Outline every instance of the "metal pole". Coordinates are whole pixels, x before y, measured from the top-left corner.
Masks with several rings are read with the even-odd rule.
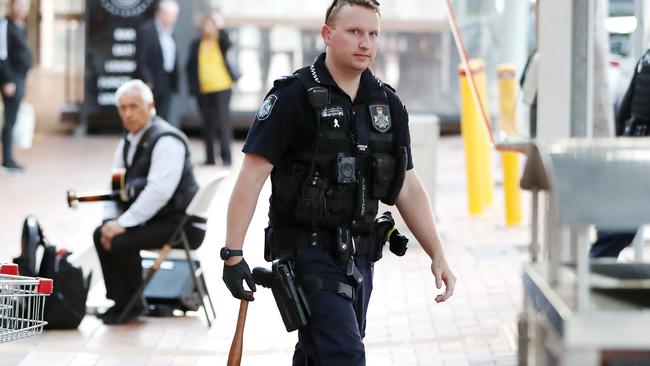
[[[537,262],[540,250],[539,237],[539,190],[533,187],[532,192],[532,202],[531,235],[530,254],[531,258],[531,262]]]
[[[575,243],[577,251],[577,307],[578,311],[588,311],[590,303],[590,280],[589,275],[590,269],[587,238],[588,236],[588,227],[584,226],[579,226],[581,227],[572,228],[572,233],[575,239]]]
[[[634,257],[636,262],[641,262],[643,261],[644,253],[644,226],[640,226],[638,229],[633,241],[634,251]]]
[[[571,65],[571,93],[570,122],[571,126],[570,137],[587,137],[591,135],[589,126],[592,120],[593,106],[593,67],[594,63],[593,56],[594,43],[593,20],[595,12],[595,2],[586,0],[572,0],[572,29],[571,36],[572,42]]]
[[[647,47],[647,41],[650,34],[650,0],[635,0],[635,7],[634,12],[637,22],[637,27],[632,35],[630,51],[629,57],[633,60],[638,60],[644,52]],[[645,20],[649,18],[649,22]]]
[[[538,113],[537,138],[544,139],[566,138],[570,136],[571,124],[570,103],[571,99],[572,61],[572,46],[575,41],[572,35],[573,31],[572,27],[573,11],[572,3],[567,1],[538,1],[538,8],[538,48],[540,53],[538,79]]]

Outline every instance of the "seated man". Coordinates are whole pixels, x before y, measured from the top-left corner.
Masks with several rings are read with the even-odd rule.
[[[142,283],[141,249],[158,249],[168,242],[198,188],[193,172],[187,138],[184,134],[155,115],[153,96],[148,86],[139,80],[132,80],[123,84],[116,92],[116,99],[120,117],[127,132],[120,141],[114,154],[113,169],[125,169],[125,182],[133,197],[122,203],[110,202],[105,209],[105,222],[94,231],[94,241],[102,269],[108,298],[115,301],[115,305],[101,316],[104,324],[118,324],[120,314]],[[196,249],[203,242],[206,224],[198,219],[189,220],[185,229],[191,248]],[[142,301],[124,317],[124,323],[133,321],[144,312],[146,304]]]

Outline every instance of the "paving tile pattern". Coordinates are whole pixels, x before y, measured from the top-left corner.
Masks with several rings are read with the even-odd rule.
[[[440,138],[437,165],[438,189],[435,209],[448,258],[459,279],[455,295],[445,304],[436,304],[434,298],[437,293],[427,257],[413,240],[405,257],[398,258],[387,252],[376,266],[373,298],[369,310],[366,343],[368,366],[409,366],[516,365],[516,319],[522,305],[521,264],[525,261],[529,226],[508,227],[504,226],[503,195],[499,184],[495,189],[495,204],[480,217],[470,217],[467,213],[463,143],[458,137]],[[87,316],[77,331],[47,331],[40,336],[0,345],[0,364],[4,366],[61,365],[125,366],[130,365],[224,365],[234,331],[239,303],[231,297],[220,281],[222,264],[217,259],[217,252],[224,242],[226,207],[241,159],[240,155],[232,170],[233,174],[221,187],[212,208],[206,240],[199,250],[217,313],[216,324],[209,330],[201,312],[182,317],[164,318],[143,317],[140,322],[128,326],[106,327],[93,316]],[[107,186],[112,151],[117,140],[117,136],[93,136],[79,139],[59,134],[37,134],[33,149],[19,153],[18,158],[29,168],[23,175],[0,175],[0,261],[7,261],[19,251],[20,225],[26,214],[34,214],[39,218],[49,240],[77,252],[78,261],[86,268],[97,268],[90,237],[93,229],[101,219],[101,205],[87,204],[74,211],[65,206],[65,190],[75,186],[79,191],[100,189]],[[256,301],[250,304],[245,332],[243,365],[289,365],[296,336],[285,331],[269,290],[261,289],[256,293]],[[264,265],[262,258],[262,230],[266,223],[268,184],[264,189],[246,241],[245,249],[250,267]],[[96,281],[89,302],[96,304],[105,303],[101,281]],[[196,174],[203,183],[222,168],[198,166]],[[202,144],[198,139],[191,142],[195,161],[202,161]],[[498,156],[494,156],[494,175],[500,180]],[[524,216],[528,216],[528,195],[523,194]]]

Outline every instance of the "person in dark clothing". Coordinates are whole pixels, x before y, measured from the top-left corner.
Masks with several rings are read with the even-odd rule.
[[[615,118],[615,130],[617,136],[638,137],[645,137],[650,136],[650,51],[649,48],[636,64],[636,68],[628,88],[621,102]],[[590,252],[590,257],[618,257],[621,251],[631,244],[635,236],[636,231],[604,230],[597,230],[597,239],[592,245]]]
[[[179,9],[178,3],[174,0],[161,0],[157,6],[154,19],[145,23],[139,28],[137,33],[136,56],[137,67],[135,73],[135,78],[143,80],[153,91],[156,110],[156,114],[165,120],[170,122],[170,111],[173,95],[177,90],[178,71],[177,62],[177,47],[173,32],[178,17]]]
[[[650,135],[650,128],[647,127],[650,125],[650,94],[650,49],[648,49],[636,64],[636,68],[631,80],[630,84],[621,102],[615,118],[616,136],[646,136]]]
[[[431,259],[430,267],[438,289],[445,287],[445,291],[435,297],[436,302],[444,302],[453,294],[456,279],[447,262],[427,195],[414,169],[411,154],[407,111],[394,89],[377,78],[369,68],[375,58],[380,39],[380,12],[377,0],[334,0],[327,12],[320,32],[327,49],[311,65],[275,82],[259,109],[243,148],[244,161],[230,199],[225,246],[220,253],[224,261],[223,280],[234,297],[251,301],[254,297],[244,290],[243,280],[253,292],[256,288],[249,268],[243,257],[242,246],[263,185],[271,177],[269,221],[265,237],[265,259],[286,261],[294,270],[299,284],[305,292],[311,313],[307,323],[298,325],[298,339],[293,358],[293,366],[314,365],[359,366],[366,364],[364,343],[367,310],[372,291],[374,262],[378,260],[385,238],[378,230],[376,219],[379,202],[396,206],[417,240]]]
[[[25,82],[27,73],[32,64],[32,56],[28,43],[24,20],[29,12],[30,0],[11,0],[9,6],[9,15],[0,21],[0,85],[4,106],[4,121],[1,138],[2,142],[2,167],[6,170],[12,172],[20,172],[24,170],[22,166],[15,162],[12,153],[13,129],[15,125],[20,104],[25,92]]]
[[[120,315],[142,282],[142,272],[140,250],[161,248],[170,238],[183,217],[185,210],[198,190],[198,186],[193,173],[188,142],[185,135],[154,114],[153,96],[148,86],[139,80],[132,80],[123,84],[116,92],[117,107],[123,124],[127,131],[117,146],[113,160],[113,169],[125,169],[125,183],[131,196],[126,203],[108,202],[105,208],[104,223],[94,231],[94,241],[102,269],[108,298],[116,303],[101,317],[105,324],[118,324]],[[187,222],[185,229],[191,248],[196,249],[201,245],[205,234],[205,220],[195,218]],[[133,321],[144,312],[146,306],[142,303],[132,308],[121,322]]]
[[[214,137],[216,132],[219,142],[222,162],[224,166],[230,166],[232,161],[231,154],[232,128],[230,121],[230,111],[231,87],[236,78],[227,56],[231,43],[227,32],[223,29],[224,21],[221,13],[215,12],[203,17],[201,23],[202,36],[192,42],[186,67],[190,93],[197,98],[202,119],[203,135],[206,147],[206,164],[211,165],[215,164],[214,149]]]

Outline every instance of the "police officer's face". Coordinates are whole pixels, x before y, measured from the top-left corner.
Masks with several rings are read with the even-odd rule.
[[[322,34],[325,42],[328,47],[328,55],[335,64],[341,67],[354,69],[356,71],[362,71],[368,68],[373,61],[377,53],[380,30],[380,17],[374,10],[361,6],[344,5],[340,10],[336,18],[323,28]]]
[[[118,110],[124,126],[130,132],[134,133],[140,131],[147,123],[151,118],[153,107],[153,103],[145,103],[139,93],[134,90],[130,90],[121,95],[118,101]]]

